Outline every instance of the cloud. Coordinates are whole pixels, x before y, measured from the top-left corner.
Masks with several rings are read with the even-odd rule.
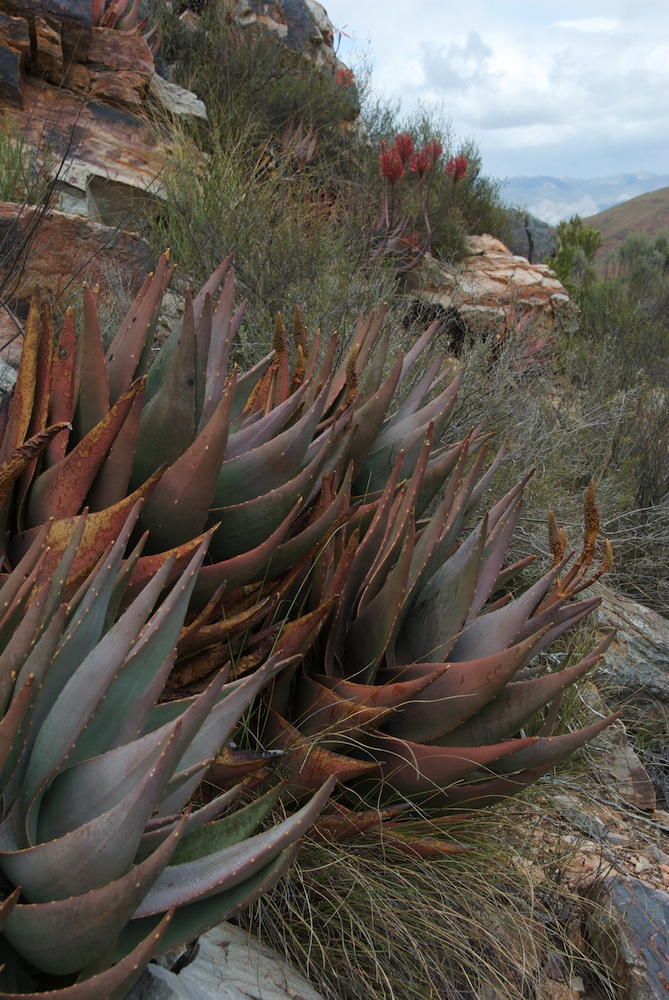
[[[507,172],[514,150],[523,160],[510,172],[527,173],[523,166],[532,156],[533,172],[553,174],[557,158],[570,165],[571,176],[598,176],[608,161],[610,172],[645,170],[667,173],[669,124],[669,63],[666,58],[669,34],[666,0],[593,0],[586,6],[579,0],[547,0],[540,4],[524,0],[502,5],[492,0],[470,0],[469,4],[447,5],[441,0],[427,0],[408,11],[405,0],[331,0],[325,3],[330,17],[361,37],[370,37],[374,55],[373,84],[391,99],[400,98],[407,112],[418,102],[451,121],[456,136],[473,137],[480,147],[486,170]]]
[[[468,34],[466,43],[462,46],[456,43],[438,47],[430,42],[422,43],[422,65],[425,82],[429,87],[435,87],[445,92],[452,90],[466,90],[473,84],[477,84],[488,77],[487,63],[492,55],[492,50],[481,38],[478,32],[471,30]]]
[[[556,22],[556,27],[570,28],[585,33],[593,33],[608,32],[612,31],[619,26],[619,22],[612,19],[591,17],[569,21],[562,21]]]

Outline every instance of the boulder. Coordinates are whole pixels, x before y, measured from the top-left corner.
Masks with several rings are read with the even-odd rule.
[[[584,894],[594,905],[585,908],[585,935],[597,961],[603,965],[610,981],[618,986],[620,1000],[665,1000],[669,994],[669,893],[652,888],[639,879],[616,875],[593,883]]]
[[[125,1000],[322,1000],[321,996],[282,958],[247,932],[236,926],[224,923],[201,937],[193,953],[194,958],[177,973],[163,963],[150,965]],[[177,960],[176,969],[184,964]],[[168,964],[173,967],[174,957]]]
[[[493,334],[502,339],[508,335],[528,333],[546,338],[561,332],[573,332],[577,327],[578,311],[564,287],[547,265],[529,263],[526,258],[513,255],[499,240],[487,235],[466,237],[468,255],[453,264],[439,262],[429,255],[407,275],[407,292],[412,301],[444,313],[447,318],[456,314],[468,333],[488,335]]]
[[[632,697],[636,700],[656,700],[669,707],[669,621],[658,613],[617,592],[602,587],[599,591],[603,599],[598,612],[600,625],[607,630],[614,626],[618,632],[599,670],[600,685],[612,694],[616,702]]]
[[[146,40],[138,35],[91,25],[91,5],[72,0],[24,0],[20,3],[0,0],[0,114],[6,110],[19,124],[26,149],[32,150],[50,174],[59,169],[57,191],[62,192],[64,206],[89,215],[102,223],[117,225],[122,201],[131,209],[133,202],[128,189],[159,198],[162,172],[173,148],[158,122],[166,115],[207,117],[202,103],[186,90],[157,79],[153,57]],[[100,181],[126,186],[115,193],[112,216],[102,214],[99,200],[90,196],[89,187]]]

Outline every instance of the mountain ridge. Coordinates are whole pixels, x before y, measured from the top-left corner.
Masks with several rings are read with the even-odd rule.
[[[502,182],[502,195],[507,204],[523,209],[545,222],[553,225],[576,214],[582,217],[591,217],[640,196],[669,186],[669,175],[652,174],[646,171],[634,173],[624,173],[604,177],[587,179],[556,177],[548,175],[517,175]]]

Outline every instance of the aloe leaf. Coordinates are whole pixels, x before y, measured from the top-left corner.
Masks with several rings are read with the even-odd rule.
[[[327,734],[327,746],[332,749],[337,743],[341,743],[341,735],[362,728],[378,728],[392,713],[392,707],[374,707],[349,699],[309,678],[300,678],[296,694],[294,698],[293,714],[300,732],[306,735],[320,735]]]
[[[261,446],[276,436],[285,427],[289,425],[294,415],[298,413],[303,405],[310,406],[313,401],[306,402],[308,385],[303,384],[284,402],[265,414],[257,412],[243,420],[229,435],[226,451],[226,461],[234,459]],[[238,392],[239,382],[238,378],[235,397]],[[233,402],[233,413],[235,405]]]
[[[4,796],[7,778],[5,772],[12,770],[12,757],[19,754],[21,745],[20,734],[26,720],[34,698],[36,685],[34,676],[28,676],[25,681],[19,686],[11,704],[0,720],[0,774],[3,778],[1,788],[2,786]]]
[[[406,377],[418,358],[430,344],[435,334],[438,330],[440,324],[438,320],[430,325],[407,352],[405,357],[401,375],[401,382]]]
[[[162,254],[155,273],[147,279],[122,323],[106,355],[106,364],[109,383],[110,404],[113,404],[128,388],[133,381],[144,373],[143,369],[153,338],[164,293],[176,268],[169,266],[169,255]]]
[[[147,859],[113,882],[82,895],[46,903],[20,904],[15,906],[6,923],[3,934],[20,955],[37,969],[56,975],[66,975],[76,973],[99,958],[118,934],[167,864],[182,832],[180,827]]]
[[[557,575],[556,570],[551,570],[520,596],[499,609],[477,617],[467,624],[451,651],[450,656],[452,661],[478,659],[505,648],[527,636],[520,633],[530,619],[534,610],[551,587]],[[540,629],[545,623],[538,621],[532,631]]]
[[[180,769],[188,769],[203,761],[212,759],[229,738],[243,713],[254,698],[274,676],[296,661],[292,658],[286,659],[278,655],[271,657],[257,670],[239,682],[227,685],[223,689],[215,706],[209,710],[203,721],[200,717],[198,730],[193,734],[179,762]],[[171,800],[168,793],[163,799],[160,808],[160,814],[165,815],[179,810],[187,799],[183,800],[183,794],[181,790]],[[197,710],[194,706],[192,710],[194,714]]]
[[[245,782],[241,781],[232,788],[216,797],[196,810],[190,812],[187,817],[182,837],[187,837],[194,833],[207,823],[217,819],[223,811],[227,808],[247,790]],[[150,820],[142,836],[136,857],[137,860],[141,860],[153,852],[156,848],[172,831],[182,818],[178,815],[171,819],[164,817],[157,817],[156,825],[152,827]]]
[[[3,439],[0,445],[0,461],[4,461],[26,440],[32,417],[35,394],[39,346],[42,323],[39,293],[36,289],[33,293],[25,330],[20,363],[9,412],[9,416]]]
[[[280,784],[224,818],[208,823],[189,835],[185,832],[170,862],[170,867],[201,860],[213,853],[241,843],[254,834],[273,809],[285,788],[285,784]]]
[[[548,766],[554,766],[566,760],[620,717],[621,712],[616,712],[583,728],[556,736],[539,737],[534,745],[511,755],[493,766],[493,770],[502,774]]]
[[[295,470],[299,468],[321,417],[325,400],[322,392],[308,410],[288,428],[263,444],[232,459],[224,461],[220,469],[212,503],[216,507],[241,503],[254,498],[283,484],[294,475]]]
[[[328,800],[336,782],[335,777],[330,777],[308,803],[295,813],[269,830],[246,839],[240,843],[212,851],[190,862],[170,864],[149,890],[134,914],[135,919],[164,911],[174,905],[178,906],[194,901],[197,897],[215,894],[234,887],[256,873],[277,857],[280,853],[305,834]],[[206,837],[210,826],[204,826],[202,833]],[[210,839],[215,843],[216,831],[212,830]]]
[[[443,371],[444,355],[440,354],[435,360],[425,371],[416,384],[392,416],[392,420],[396,423],[416,412],[427,395],[434,390],[441,381],[453,374],[453,367],[449,364]]]
[[[95,723],[101,734],[105,734],[110,747],[134,737],[141,731],[152,707],[160,697],[175,657],[177,644],[199,569],[205,556],[209,539],[207,538],[202,544],[181,577],[146,626],[127,659],[119,675],[112,684],[105,699],[102,712],[97,713]]]
[[[506,558],[512,535],[514,531],[522,508],[523,498],[522,494],[517,497],[504,517],[500,519],[494,527],[490,524],[490,512],[488,522],[489,530],[475,594],[470,612],[470,617],[476,615],[483,607],[494,591],[501,570]]]
[[[435,665],[429,664],[430,671],[411,677],[405,676],[405,669],[393,671],[391,676],[384,675],[384,682],[370,685],[360,684],[351,680],[318,675],[314,679],[320,684],[333,690],[342,698],[363,706],[375,708],[398,708],[411,703],[412,699],[419,696],[449,668],[449,664]]]
[[[200,936],[208,930],[246,908],[278,882],[293,863],[301,845],[300,840],[283,851],[271,862],[260,869],[253,875],[234,887],[177,908],[170,931],[163,940],[160,951],[171,951]],[[156,921],[155,917],[132,919],[122,932],[119,945],[119,953],[123,954],[143,934],[149,934]]]
[[[264,495],[243,503],[211,509],[210,519],[221,524],[212,542],[211,555],[218,560],[229,558],[254,548],[269,536],[284,520],[293,508],[297,500],[307,496],[320,476],[330,448],[330,442],[326,441],[311,463],[293,479]]]
[[[37,457],[41,454],[56,435],[69,428],[69,423],[59,423],[51,426],[27,440],[2,462],[0,466],[0,505],[4,505],[19,477],[35,463]]]
[[[358,614],[349,627],[343,655],[348,675],[357,677],[362,683],[368,683],[372,681],[382,657],[396,628],[406,587],[413,550],[414,538],[413,523],[410,522],[402,550],[395,566],[389,574],[386,582],[379,592],[370,602],[365,609]]]
[[[76,668],[54,700],[37,733],[26,773],[22,795],[23,813],[32,816],[30,827],[34,832],[36,822],[36,808],[46,785],[66,761],[73,763],[107,748],[108,744],[100,730],[102,718],[106,713],[100,711],[100,707],[163,588],[166,571],[156,577],[106,635],[101,639]]]
[[[195,325],[191,295],[187,290],[185,301],[185,311],[178,328],[179,336],[171,352],[168,364],[163,363],[162,381],[158,389],[146,401],[141,417],[133,467],[132,480],[134,485],[144,480],[163,464],[172,464],[187,451],[195,439],[195,399],[196,353]]]
[[[288,791],[299,797],[319,789],[325,780],[333,776],[338,780],[344,783],[378,771],[377,762],[351,758],[339,752],[334,752],[316,743],[313,738],[304,736],[275,712],[271,711],[269,717],[269,724],[266,736],[273,748],[285,751],[285,759],[292,766],[287,782]]]
[[[485,517],[477,530],[471,533],[419,594],[409,616],[405,621],[396,643],[396,659],[398,663],[425,662],[443,662],[449,654],[470,612],[476,589],[485,546],[487,522]]]
[[[190,447],[166,471],[145,505],[142,514],[142,522],[150,531],[150,544],[155,548],[165,548],[183,543],[202,531],[208,516],[226,446],[229,428],[230,409],[234,391],[235,380],[233,376],[212,418]]]
[[[76,349],[76,330],[72,310],[67,308],[57,348],[53,354],[51,367],[49,419],[51,423],[71,423],[73,418],[74,404],[74,373]],[[46,462],[47,468],[63,459],[69,441],[69,435],[63,434],[54,439],[47,448]]]
[[[362,754],[369,750],[379,766],[384,780],[399,793],[412,796],[443,788],[462,779],[471,772],[490,765],[498,759],[534,743],[536,738],[532,737],[509,740],[492,745],[462,746],[428,746],[377,733],[359,733],[355,741]]]
[[[183,722],[177,718],[158,729],[134,741],[67,768],[56,775],[40,807],[37,832],[39,841],[54,840],[112,809],[128,795],[153,767],[159,756],[162,748],[172,736],[179,723],[183,735]]]
[[[277,546],[271,560],[270,571],[272,576],[276,576],[295,564],[310,552],[333,531],[345,508],[350,502],[350,492],[353,469],[352,463],[350,463],[345,476],[333,502],[327,506],[324,512],[301,531],[297,533]]]
[[[439,744],[451,744],[456,742],[460,745],[475,744],[482,741],[493,742],[517,731],[531,716],[586,673],[605,653],[614,637],[612,632],[587,657],[578,663],[545,676],[508,684],[505,689],[478,712],[456,729],[438,739]]]
[[[133,463],[145,393],[146,378],[142,376],[138,381],[138,387],[125,420],[117,434],[94,482],[88,493],[87,501],[90,511],[101,511],[120,502],[127,496],[130,485],[131,472]]]
[[[83,320],[81,332],[77,341],[75,360],[75,381],[73,392],[76,407],[74,412],[73,425],[76,440],[81,440],[97,425],[103,420],[109,410],[109,389],[98,309],[99,293],[84,283],[83,292]]]
[[[352,419],[352,423],[355,433],[350,451],[350,457],[357,467],[364,470],[356,480],[362,483],[361,489],[364,493],[367,489],[363,463],[377,437],[398,383],[401,370],[403,355],[400,353],[387,378],[377,392],[366,402],[356,408]]]
[[[481,709],[504,688],[514,676],[532,658],[544,635],[540,633],[504,651],[473,661],[451,663],[442,667],[432,664],[413,664],[407,667],[381,671],[378,680],[384,687],[403,681],[411,683],[423,678],[430,684],[424,694],[419,691],[419,697],[406,698],[384,727],[392,735],[418,742],[430,742],[455,729]]]
[[[88,492],[103,462],[122,426],[131,407],[134,397],[140,386],[136,382],[117,402],[105,416],[102,421],[91,430],[62,461],[44,471],[33,484],[28,504],[27,517],[29,525],[43,524],[49,517],[64,518],[78,514],[86,498]]]
[[[59,988],[54,991],[29,993],[24,990],[19,995],[26,1000],[42,1000],[50,995],[61,997],[65,1000],[99,1000],[103,997],[107,1000],[124,1000],[133,985],[140,977],[151,958],[160,951],[163,938],[172,917],[171,911],[159,922],[154,920],[144,939],[113,967],[86,979],[78,981],[72,985]],[[0,992],[0,1000],[16,1000],[17,993]]]
[[[61,691],[75,670],[94,649],[100,638],[115,580],[129,538],[139,514],[139,505],[136,504],[127,517],[113,545],[100,563],[86,591],[80,598],[75,612],[68,622],[63,637],[44,680],[36,712],[35,729],[40,727]]]
[[[237,430],[236,422],[240,419],[244,419],[245,409],[249,404],[257,385],[265,375],[275,357],[276,352],[272,351],[238,378],[232,406],[231,419],[231,429]],[[290,397],[285,403],[281,405],[291,402]]]
[[[44,903],[54,900],[62,900],[98,889],[122,877],[130,868],[146,824],[158,801],[172,765],[177,747],[178,727],[171,738],[166,741],[150,770],[116,806],[61,837],[21,850],[14,840],[8,820],[0,829],[0,855],[3,871],[16,885],[21,885],[24,899],[31,903]]]

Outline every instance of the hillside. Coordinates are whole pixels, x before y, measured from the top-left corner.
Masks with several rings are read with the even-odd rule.
[[[653,236],[663,230],[669,230],[669,186],[662,189],[644,194],[584,219],[586,223],[593,226],[601,232],[604,238],[604,244],[596,256],[602,261],[618,249],[629,233],[641,231]]]

